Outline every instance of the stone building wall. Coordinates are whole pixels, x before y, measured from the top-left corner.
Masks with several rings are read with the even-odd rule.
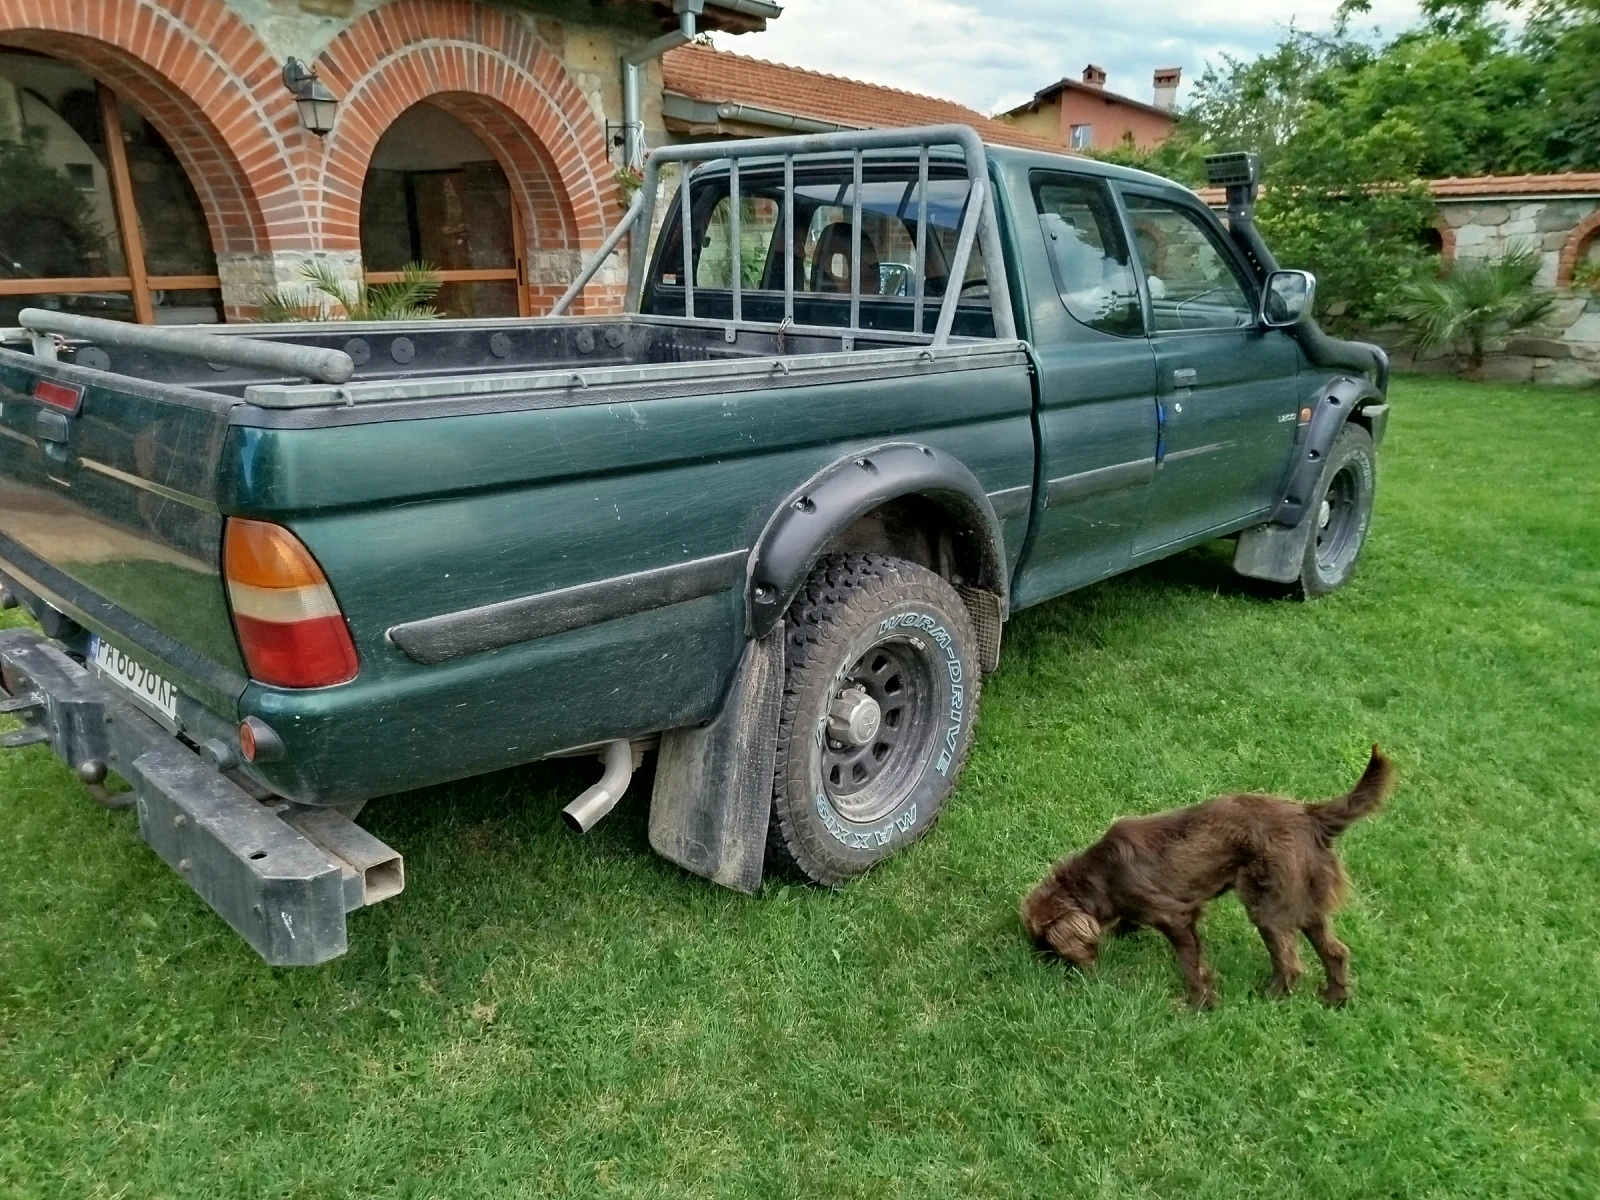
[[[1485,364],[1485,377],[1498,380],[1573,385],[1600,383],[1600,283],[1592,289],[1573,287],[1585,264],[1600,264],[1600,195],[1497,196],[1490,194],[1470,198],[1441,200],[1439,226],[1444,256],[1457,261],[1492,259],[1519,248],[1537,249],[1542,261],[1536,283],[1557,292],[1552,313],[1538,325],[1493,345]],[[1391,351],[1399,369],[1442,372],[1457,368],[1456,357],[1443,351],[1418,352],[1397,344]]]

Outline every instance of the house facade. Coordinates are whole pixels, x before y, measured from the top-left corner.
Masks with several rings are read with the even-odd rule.
[[[1073,151],[1110,150],[1130,142],[1139,149],[1148,150],[1168,139],[1176,125],[1175,105],[1181,78],[1181,68],[1159,68],[1153,73],[1151,101],[1147,103],[1107,90],[1107,72],[1097,65],[1088,64],[1079,80],[1063,79],[1036,93],[1032,100],[999,116],[999,121]]]
[[[630,123],[656,142],[664,137],[658,53],[698,31],[755,31],[782,11],[769,0],[501,0],[0,0],[0,326],[31,304],[148,323],[249,319],[266,293],[300,286],[308,262],[342,285],[395,279],[408,262],[424,260],[445,280],[438,306],[454,316],[511,316],[543,312],[620,216],[616,175]],[[618,303],[624,267],[616,265],[590,287],[580,303],[592,312]],[[626,103],[624,58],[641,62],[638,105]]]

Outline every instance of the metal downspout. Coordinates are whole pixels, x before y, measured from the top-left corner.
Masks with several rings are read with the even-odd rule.
[[[642,170],[645,150],[643,135],[641,90],[643,71],[648,64],[671,50],[693,41],[698,31],[697,18],[704,8],[705,0],[675,0],[675,10],[679,15],[680,25],[678,30],[664,35],[634,50],[623,58],[625,160],[628,167]]]

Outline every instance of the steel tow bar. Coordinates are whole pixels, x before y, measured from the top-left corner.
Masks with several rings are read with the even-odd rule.
[[[25,720],[25,727],[3,736],[6,749],[45,743],[88,784],[95,785],[113,770],[130,784],[141,836],[180,877],[272,966],[310,966],[341,956],[347,949],[346,912],[397,894],[404,885],[401,856],[335,810],[314,810],[260,802],[44,636],[30,629],[0,631],[0,711]]]

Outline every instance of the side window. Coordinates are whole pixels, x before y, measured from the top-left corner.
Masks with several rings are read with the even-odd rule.
[[[1196,214],[1182,207],[1155,198],[1125,196],[1136,248],[1150,290],[1154,331],[1161,332],[1249,327],[1255,321],[1255,309],[1237,272],[1215,236]]]
[[[747,290],[759,287],[766,272],[768,256],[780,221],[781,206],[775,198],[759,195],[744,195],[740,203],[740,270],[742,287]],[[732,244],[731,199],[724,195],[713,208],[702,242],[695,273],[695,287],[711,289],[732,289]]]
[[[1102,331],[1123,336],[1141,336],[1144,332],[1141,308],[1124,233],[1105,184],[1062,174],[1034,173],[1031,184],[1055,282],[1066,308],[1078,321]]]

